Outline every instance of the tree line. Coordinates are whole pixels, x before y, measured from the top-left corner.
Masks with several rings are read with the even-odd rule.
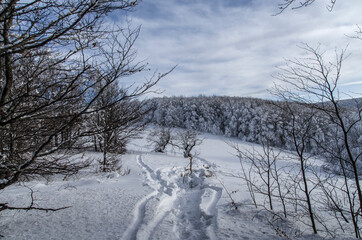
[[[293,127],[290,123],[293,117],[286,108],[287,105],[282,101],[275,101],[252,98],[233,97],[223,96],[211,96],[181,97],[170,97],[156,98],[147,100],[147,104],[152,110],[146,115],[146,120],[154,124],[167,127],[175,127],[188,129],[231,137],[235,137],[248,142],[261,143],[267,141],[270,146],[277,147],[289,150],[293,150],[294,146],[291,134]],[[321,152],[315,141],[327,143],[333,140],[335,130],[328,122],[329,120],[323,114],[316,112],[312,119],[313,121],[313,129],[310,129],[311,138],[306,139],[306,151],[313,153]],[[351,104],[343,108],[346,115],[360,116],[356,110],[362,101],[351,101]],[[288,105],[293,111],[291,112],[302,116],[307,113],[307,109],[304,105],[293,103]],[[353,140],[358,145],[358,130]],[[360,124],[356,124],[355,128],[360,130]],[[345,105],[342,100],[341,104]]]

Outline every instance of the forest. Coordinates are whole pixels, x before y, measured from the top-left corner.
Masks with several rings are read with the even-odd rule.
[[[294,115],[288,114],[288,108],[285,102],[250,98],[211,96],[200,96],[198,97],[172,97],[154,98],[146,101],[146,106],[151,109],[144,118],[148,122],[165,127],[190,129],[197,131],[238,138],[244,141],[256,143],[260,144],[267,143],[271,146],[281,148],[287,150],[294,150],[294,145],[292,135],[292,131],[293,125],[291,124],[293,117],[300,119],[304,118],[310,114],[307,110],[308,106],[296,103],[290,103]],[[336,134],[339,130],[322,111],[316,111],[308,121],[313,122],[313,127],[308,130],[308,137],[305,143],[306,150],[311,154],[322,154],[321,145],[330,145],[335,139]],[[352,124],[350,140],[357,149],[362,144],[361,133],[361,121],[359,121],[362,99],[340,100],[338,105],[348,124],[355,123],[357,124]],[[332,107],[327,103],[323,103],[329,107]],[[306,124],[301,120],[299,124]]]

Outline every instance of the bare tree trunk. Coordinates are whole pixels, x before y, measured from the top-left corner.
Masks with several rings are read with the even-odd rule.
[[[314,213],[313,213],[311,201],[308,186],[307,179],[305,171],[304,160],[303,162],[303,157],[301,154],[300,159],[300,160],[302,175],[304,188],[304,192],[305,194],[306,200],[308,207],[309,216],[311,221],[312,227],[314,233],[317,234],[317,230],[314,218]]]
[[[103,132],[103,172],[106,172],[107,171],[106,167],[107,169],[107,152],[108,148],[107,150],[108,145],[107,141],[108,141],[107,137],[107,133],[105,132]]]
[[[97,137],[95,136],[93,136],[94,150],[96,152],[98,152],[97,141]]]
[[[103,154],[103,165],[102,169],[103,167],[102,171],[105,172],[106,172],[107,158],[107,152],[104,147]]]
[[[299,126],[296,125],[296,116],[291,111],[292,119],[292,134],[294,142],[295,149],[297,153],[299,158],[300,168],[302,173],[303,187],[304,187],[303,191],[305,195],[305,202],[306,200],[309,216],[314,234],[317,234],[317,230],[315,222],[314,212],[313,212],[309,189],[308,188],[308,183],[306,173],[306,160],[304,154],[305,154],[306,140],[307,140],[312,122],[313,115],[311,116],[307,116],[307,120],[302,122],[299,122],[299,124],[307,124],[306,128],[300,129],[302,130],[297,130]]]
[[[4,59],[2,63],[4,64],[4,70],[3,68],[4,73],[3,78],[4,76],[4,86],[2,86],[2,88],[0,100],[0,111],[8,99],[13,85],[13,77],[12,58],[11,54],[5,54],[2,58]],[[9,33],[13,20],[13,12],[17,1],[13,1],[9,6],[9,15],[5,15],[0,19],[4,22],[2,24],[3,28],[2,32],[3,42],[3,46],[6,46],[10,44]]]
[[[193,171],[193,164],[192,166],[193,162],[193,157],[190,153],[189,160],[190,158],[190,173],[194,172]]]
[[[269,204],[270,210],[273,210],[272,198],[271,185],[271,176],[270,172],[271,168],[268,168],[267,173],[267,191],[269,200]]]
[[[342,170],[345,184],[347,199],[348,197],[349,207],[349,208],[353,225],[354,227],[355,237],[357,238],[361,238],[360,232],[358,224],[358,211],[360,211],[360,208],[355,214],[354,205],[354,199],[352,199],[351,192],[349,186],[346,170],[344,166],[344,164],[340,158],[340,163]]]

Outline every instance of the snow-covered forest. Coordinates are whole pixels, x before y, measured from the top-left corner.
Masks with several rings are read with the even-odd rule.
[[[261,144],[266,142],[273,147],[277,147],[288,150],[294,150],[294,143],[291,132],[294,126],[291,124],[293,116],[289,114],[284,102],[250,98],[224,97],[214,96],[210,97],[202,96],[197,97],[172,97],[156,98],[148,100],[146,106],[152,110],[146,116],[146,121],[155,124],[166,127],[188,129],[236,138],[249,142]],[[305,143],[306,151],[316,154],[323,152],[320,145],[329,145],[333,142],[337,132],[339,131],[338,126],[331,124],[330,119],[321,112],[317,112],[312,115],[313,128],[310,129]],[[350,130],[353,134],[350,139],[354,146],[360,147],[362,143],[361,135],[362,131],[359,113],[362,103],[361,99],[355,99],[337,102],[347,121],[357,122]],[[299,105],[295,103],[292,107],[299,119],[302,118],[304,114],[308,115],[305,105]]]
[[[346,49],[336,50],[331,54],[320,45],[301,44],[302,57],[286,61],[273,76],[275,83],[268,100],[258,98],[202,95],[195,97],[163,97],[157,87],[163,80],[177,71],[177,66],[171,65],[164,71],[156,72],[146,60],[139,60],[136,41],[141,33],[140,18],[136,18],[134,25],[130,19],[143,1],[133,0],[30,0],[26,1],[0,0],[0,239],[246,239],[342,239],[361,238],[362,190],[360,179],[362,175],[362,101],[359,94],[343,93],[343,87],[361,84],[357,82],[342,82],[342,66],[349,55]],[[301,1],[287,0],[277,4],[277,15],[307,6],[314,7],[314,1]],[[362,30],[358,25],[351,39],[362,40]],[[326,9],[332,11],[337,1],[330,0]],[[153,98],[149,98],[150,94],[158,94]],[[353,71],[349,67],[347,76]]]

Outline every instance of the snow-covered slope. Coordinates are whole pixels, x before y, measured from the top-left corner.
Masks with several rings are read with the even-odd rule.
[[[244,182],[237,177],[240,173],[239,159],[234,156],[235,150],[226,142],[237,143],[241,148],[250,149],[253,145],[234,140],[204,134],[204,143],[198,148],[199,155],[194,162],[194,172],[189,176],[186,170],[188,159],[183,158],[181,154],[169,149],[168,154],[152,153],[143,138],[130,143],[130,152],[122,157],[123,166],[132,170],[126,177],[115,173],[96,173],[91,167],[74,177],[65,180],[56,178],[48,181],[32,181],[9,187],[0,193],[0,203],[5,201],[14,206],[23,206],[29,204],[30,198],[29,186],[33,190],[36,204],[41,207],[55,207],[71,206],[69,208],[55,212],[26,211],[0,211],[0,233],[6,239],[129,239],[278,239],[284,236],[295,238],[305,229],[299,228],[288,222],[273,222],[273,214],[263,209],[254,209]],[[94,153],[87,153],[83,155],[79,154],[73,157],[94,159],[102,157]],[[302,237],[308,238],[308,229]]]

